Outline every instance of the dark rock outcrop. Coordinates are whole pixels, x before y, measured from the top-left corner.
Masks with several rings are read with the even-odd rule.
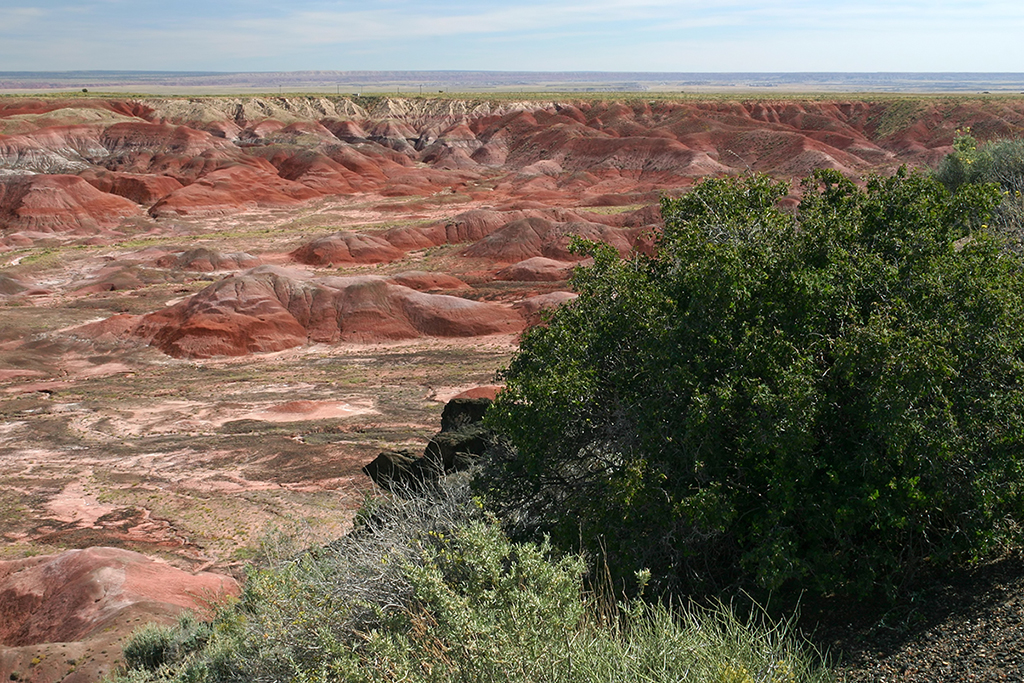
[[[492,432],[481,422],[492,401],[486,398],[455,398],[447,403],[442,414],[441,429],[429,442],[422,455],[416,455],[407,449],[383,451],[370,463],[362,469],[378,486],[397,492],[416,489],[425,482],[435,480],[442,476],[469,468],[489,447]]]

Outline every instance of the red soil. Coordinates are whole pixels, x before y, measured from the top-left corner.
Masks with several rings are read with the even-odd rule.
[[[293,206],[319,195],[316,191],[299,183],[280,177],[271,163],[260,160],[261,164],[229,166],[212,171],[193,183],[164,197],[149,210],[150,215],[156,217],[221,215],[256,208]]]
[[[170,355],[180,357],[236,356],[256,352],[279,351],[309,342],[363,342],[404,339],[424,336],[459,337],[515,333],[525,326],[521,317],[503,306],[443,295],[426,294],[373,276],[312,278],[302,273],[271,266],[263,266],[216,283],[183,302],[141,318],[133,333]]]
[[[42,232],[66,231],[93,232],[118,225],[123,218],[141,213],[139,207],[134,203],[121,197],[100,191],[79,177],[68,175],[42,175],[15,176],[0,181],[0,224],[8,231],[27,230]]]
[[[346,263],[379,263],[397,260],[405,253],[391,245],[387,240],[372,234],[361,234],[350,232],[342,232],[320,238],[297,249],[291,255],[297,262],[309,265],[328,266]]]
[[[147,175],[97,170],[82,172],[81,177],[100,191],[123,197],[141,205],[149,206],[171,193],[182,188],[182,184],[170,176]]]
[[[527,321],[529,325],[535,325],[542,322],[544,312],[558,307],[576,298],[577,294],[570,292],[558,291],[547,294],[530,297],[516,303],[514,307]]]
[[[163,101],[86,100],[15,100],[0,102],[0,123],[20,115],[12,135],[0,135],[0,166],[15,172],[78,173],[111,199],[101,200],[62,180],[61,198],[21,205],[7,188],[0,229],[37,228],[46,231],[110,226],[131,213],[120,197],[152,207],[152,217],[218,215],[264,207],[287,207],[324,195],[379,191],[389,196],[425,195],[471,181],[493,179],[497,197],[520,197],[544,204],[611,205],[625,201],[654,201],[659,190],[687,186],[696,177],[754,170],[796,177],[827,166],[851,173],[890,169],[901,163],[934,164],[949,148],[955,130],[969,125],[982,137],[1019,135],[1024,128],[1024,102],[991,102],[983,100],[771,101],[592,102],[492,105],[456,115],[438,103],[385,101],[374,112],[343,101],[319,120],[312,111],[295,121],[247,115],[275,109],[260,100],[245,106],[213,100],[182,111]],[[76,123],[73,111],[104,111],[110,120]],[[465,235],[447,242],[471,240]],[[295,112],[306,100],[296,99]]]
[[[10,561],[0,561],[0,680],[61,681],[68,683],[90,683],[110,674],[121,656],[121,641],[140,625],[152,622],[171,624],[184,609],[203,614],[214,604],[239,593],[238,583],[226,576],[206,572],[191,574],[134,552],[114,548],[96,547]]]
[[[569,262],[556,260],[543,257],[532,257],[498,271],[495,275],[495,279],[513,281],[562,281],[568,278],[575,264]]]
[[[486,385],[472,388],[461,392],[452,398],[486,398],[494,401],[497,395],[504,387],[499,385]]]
[[[487,259],[499,263],[514,263],[535,257],[545,257],[564,261],[579,260],[579,256],[571,253],[568,248],[571,238],[578,237],[608,243],[624,255],[631,251],[638,235],[636,230],[622,229],[584,221],[556,223],[540,218],[529,218],[510,223],[464,250],[464,256]]]
[[[230,270],[242,270],[260,265],[260,259],[252,255],[243,252],[223,253],[204,247],[200,247],[182,252],[167,254],[156,259],[154,265],[158,267],[188,271],[207,272]]]
[[[0,644],[16,646],[34,643],[80,640],[106,628],[124,608],[141,601],[151,601],[183,609],[197,609],[203,606],[202,599],[237,593],[237,584],[229,577],[208,573],[193,575],[135,552],[112,548],[90,548],[85,550],[70,550],[59,555],[41,556],[20,560],[0,562]]]
[[[396,284],[423,292],[465,289],[469,287],[466,283],[455,277],[441,273],[418,271],[410,271],[392,275],[389,279]]]

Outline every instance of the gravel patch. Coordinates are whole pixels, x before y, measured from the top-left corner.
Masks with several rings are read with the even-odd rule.
[[[943,681],[1024,681],[1024,558],[1019,550],[995,561],[971,568],[918,581],[906,600],[886,610],[866,604],[816,606],[817,618],[805,616],[804,623],[817,621],[812,640],[829,653],[833,661],[837,683],[909,683]]]

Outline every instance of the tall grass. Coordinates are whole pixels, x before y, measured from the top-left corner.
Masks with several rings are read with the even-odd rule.
[[[682,681],[726,683],[789,683],[832,680],[817,654],[783,625],[763,617],[739,620],[728,607],[702,608],[604,600],[584,589],[584,564],[580,556],[555,556],[548,544],[512,543],[471,498],[464,477],[455,477],[424,496],[385,498],[366,510],[355,532],[332,544],[251,571],[240,599],[206,623],[186,615],[175,628],[147,627],[138,631],[125,647],[126,668],[116,680],[121,682],[294,681],[298,683],[329,681],[489,682]]]

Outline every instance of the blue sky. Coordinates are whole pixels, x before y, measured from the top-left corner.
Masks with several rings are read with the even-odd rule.
[[[388,0],[361,2],[314,0],[273,1],[265,0],[83,0],[0,0],[0,71],[41,70],[175,70],[244,71],[340,70],[717,71],[1024,71],[1024,2],[967,2],[865,1],[861,2],[634,0],[461,1],[427,2]]]

